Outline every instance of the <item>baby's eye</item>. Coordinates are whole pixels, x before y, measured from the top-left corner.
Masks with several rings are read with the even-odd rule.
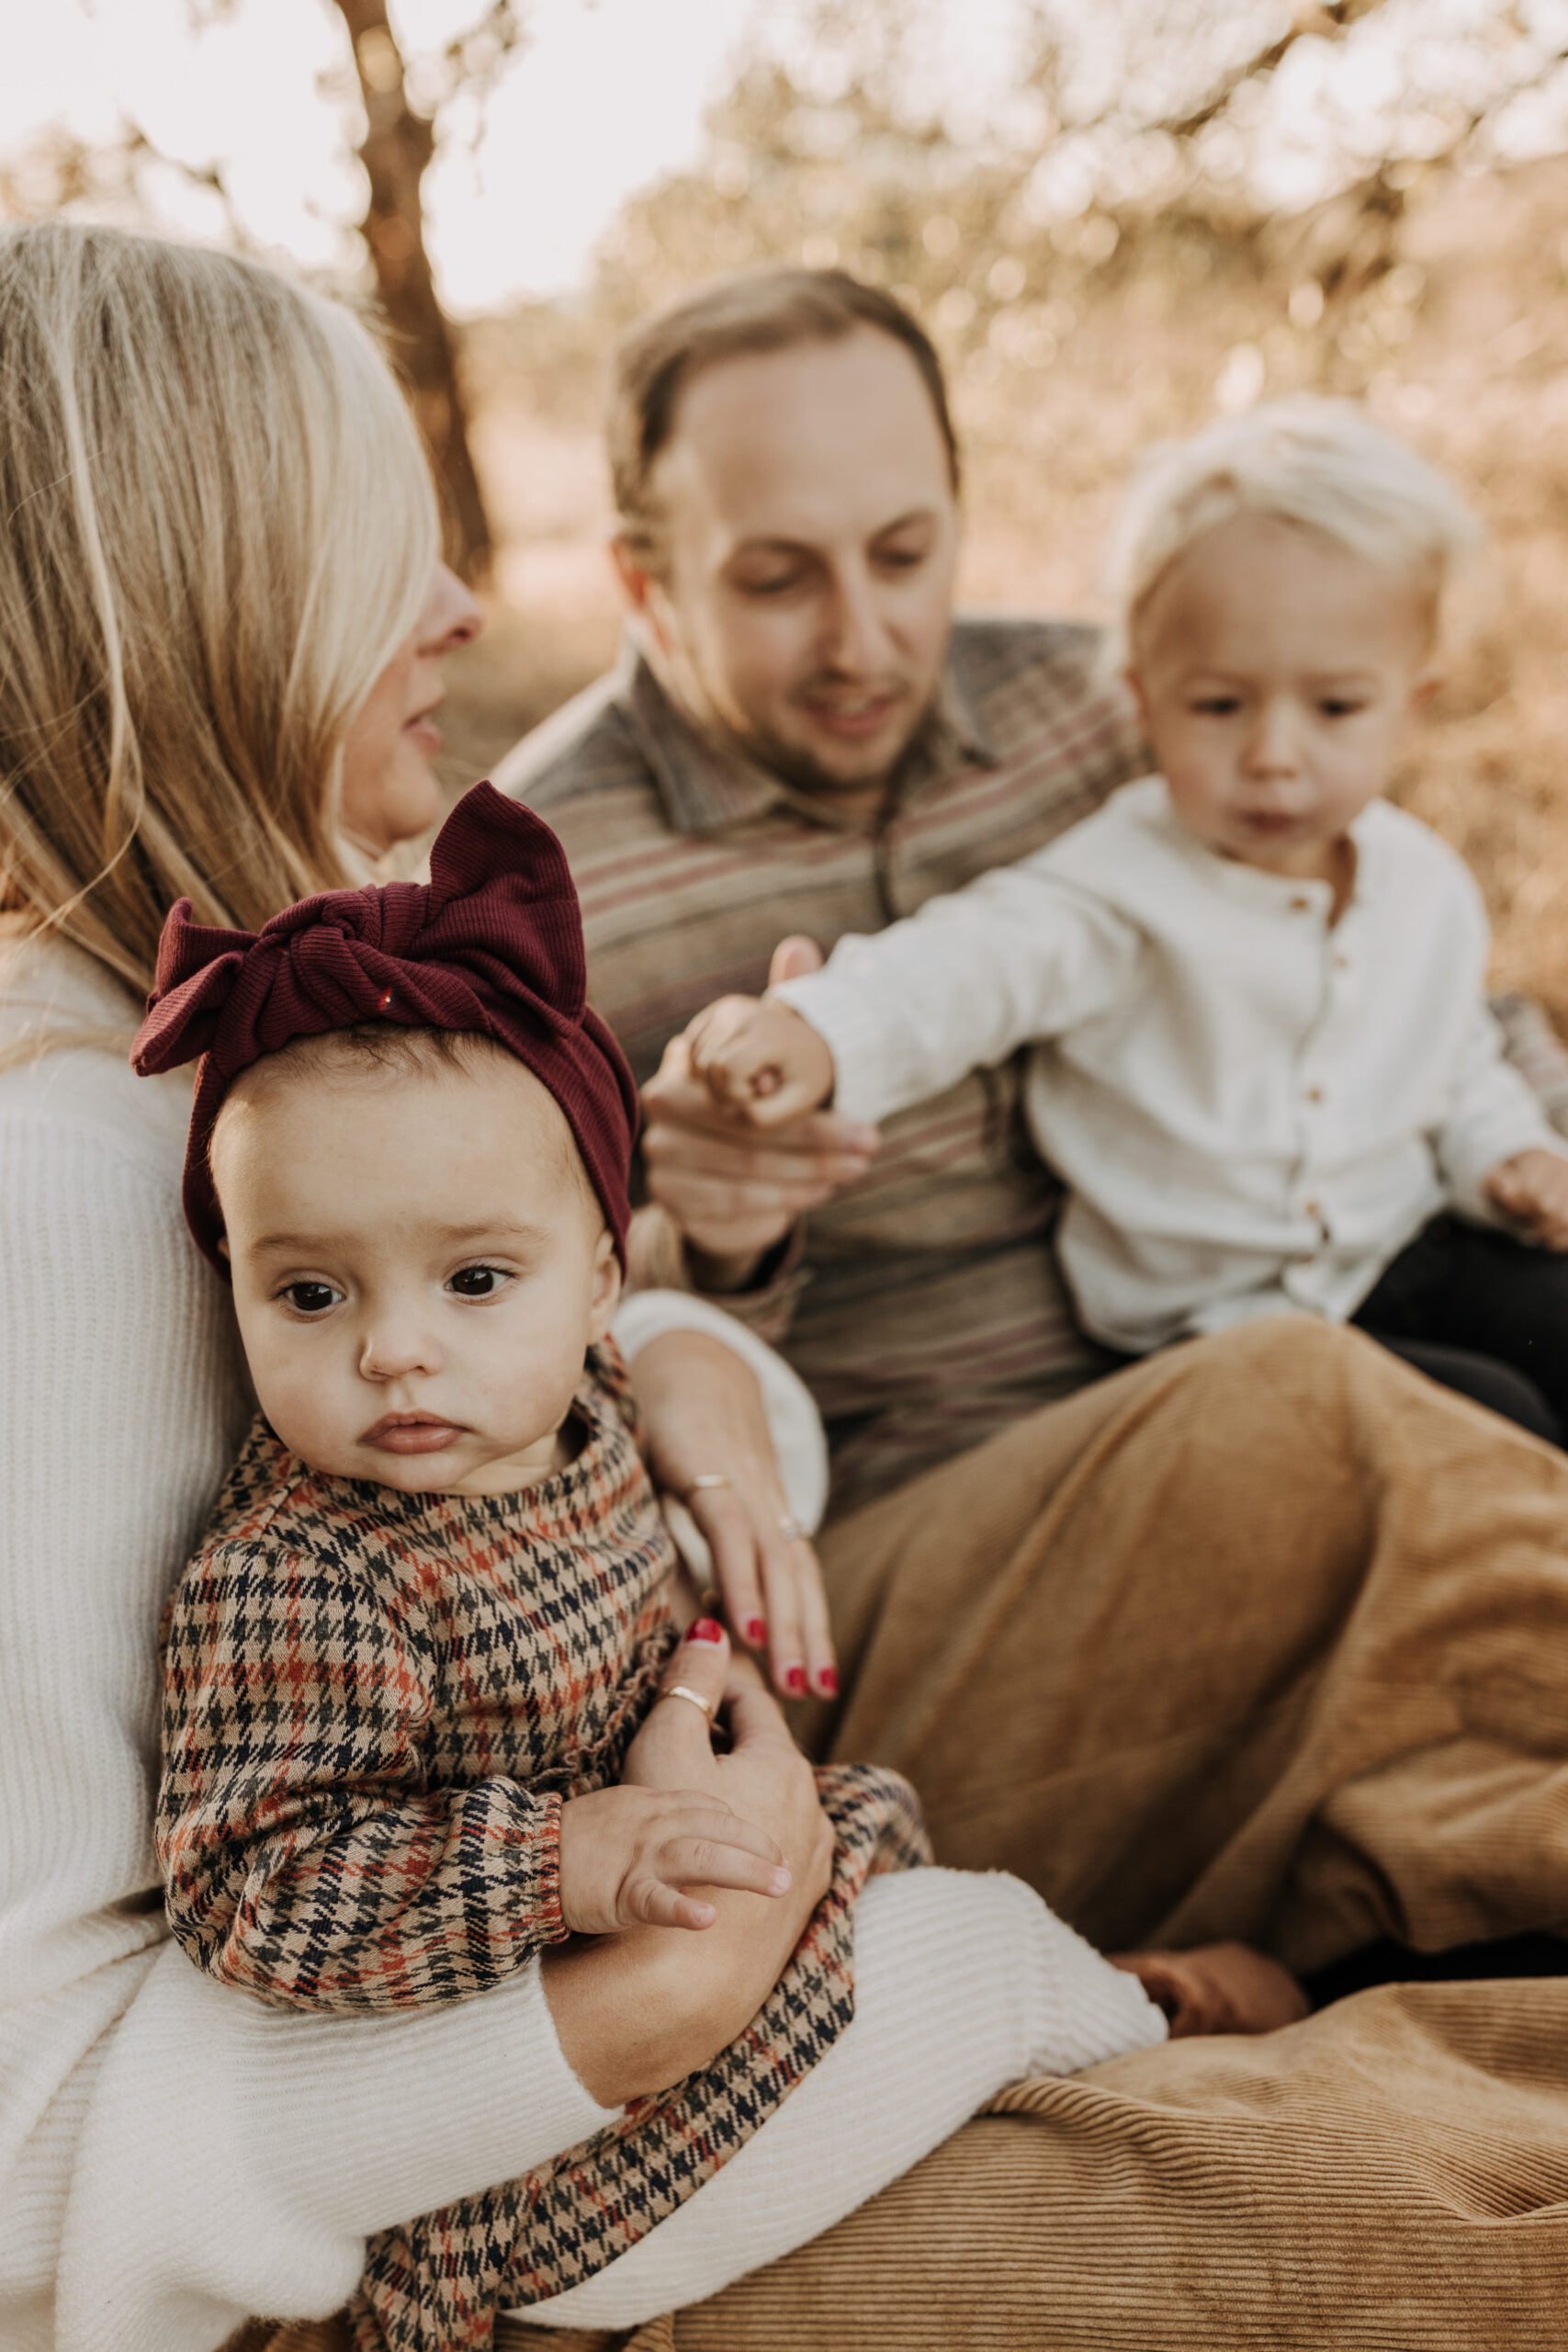
[[[1203,715],[1220,717],[1233,715],[1240,708],[1239,697],[1232,695],[1208,695],[1197,699],[1190,706],[1194,712]]]
[[[300,1281],[287,1285],[278,1295],[299,1314],[309,1317],[319,1316],[341,1300],[344,1295],[330,1283],[314,1281]]]
[[[479,1264],[460,1268],[449,1280],[447,1287],[454,1295],[465,1299],[480,1299],[494,1296],[511,1277],[504,1270],[490,1265]]]
[[[1329,696],[1322,699],[1318,707],[1325,717],[1335,718],[1355,715],[1366,707],[1361,700],[1340,696]]]

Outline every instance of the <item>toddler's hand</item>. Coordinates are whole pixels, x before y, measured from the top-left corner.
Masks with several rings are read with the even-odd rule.
[[[1485,1181],[1483,1188],[1488,1198],[1522,1227],[1530,1239],[1552,1251],[1568,1252],[1568,1156],[1540,1147],[1524,1151],[1501,1163]]]
[[[603,1935],[643,1925],[703,1929],[717,1917],[715,1906],[685,1891],[694,1885],[732,1888],[776,1898],[788,1892],[792,1877],[777,1844],[709,1794],[622,1784],[568,1800],[561,1811],[559,1881],[562,1917],[572,1932]]]
[[[801,1015],[776,999],[733,996],[718,1000],[697,1016],[686,1033],[691,1070],[704,1081],[716,1101],[742,1114],[754,1126],[779,1126],[818,1109],[830,1099],[834,1081],[833,1059],[828,1045]]]

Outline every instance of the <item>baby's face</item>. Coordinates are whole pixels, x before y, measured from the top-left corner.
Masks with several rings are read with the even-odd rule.
[[[1430,621],[1415,585],[1402,575],[1359,558],[1314,533],[1267,517],[1241,514],[1201,538],[1162,582],[1143,614],[1131,676],[1156,760],[1179,814],[1196,836],[1223,856],[1289,876],[1331,879],[1348,826],[1387,781],[1393,756],[1416,707],[1436,683],[1425,671]]]
[[[213,1142],[213,1171],[223,1216],[241,1332],[261,1406],[280,1439],[315,1469],[414,1491],[481,1495],[509,1492],[547,1473],[562,1459],[558,1440],[590,1343],[604,1335],[620,1287],[613,1246],[564,1116],[547,1091],[516,1061],[487,1055],[471,1067],[374,1069],[336,1062],[300,1069],[264,1061],[243,1076],[226,1102]]]

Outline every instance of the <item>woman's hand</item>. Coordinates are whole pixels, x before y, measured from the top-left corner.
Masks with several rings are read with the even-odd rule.
[[[838,1678],[820,1568],[809,1540],[793,1530],[761,1392],[754,1374],[734,1351],[705,1333],[673,1330],[646,1343],[631,1370],[649,1468],[659,1487],[682,1499],[709,1545],[728,1624],[751,1649],[768,1651],[775,1689],[787,1697],[836,1696]],[[717,1477],[726,1482],[716,1487],[699,1482]]]
[[[749,1660],[733,1658],[728,1643],[687,1635],[665,1669],[665,1690],[680,1684],[713,1704],[726,1700],[734,1746],[728,1756],[715,1756],[704,1709],[674,1695],[658,1701],[629,1750],[623,1782],[633,1789],[692,1792],[750,1825],[781,1850],[791,1877],[788,1891],[773,1900],[721,1889],[713,1893],[716,1921],[701,1937],[650,1926],[550,1951],[543,1961],[546,1992],[565,2058],[591,2095],[608,2107],[658,2092],[711,2061],[748,2026],[781,1975],[831,1876],[832,1832],[818,1799],[814,1775]]]

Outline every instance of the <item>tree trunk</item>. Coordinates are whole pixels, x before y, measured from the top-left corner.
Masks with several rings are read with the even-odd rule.
[[[435,149],[433,125],[410,108],[405,91],[402,62],[389,23],[385,0],[334,0],[348,28],[367,121],[367,135],[358,151],[369,180],[369,204],[361,228],[373,263],[395,360],[407,380],[416,418],[430,448],[452,532],[457,566],[470,581],[487,573],[492,558],[492,538],[469,448],[451,332],[436,296],[423,234],[421,180]]]

